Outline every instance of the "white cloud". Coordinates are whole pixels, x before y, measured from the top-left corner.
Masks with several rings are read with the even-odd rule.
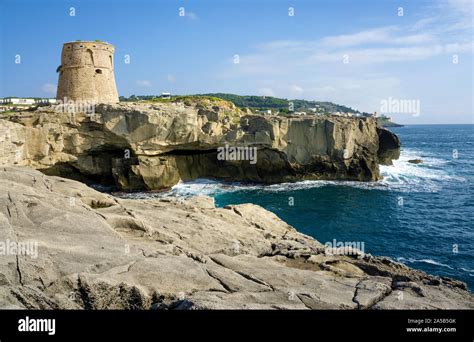
[[[429,34],[407,34],[405,33],[400,35],[401,29],[395,26],[388,27],[385,27],[359,32],[353,34],[334,36],[328,36],[320,40],[321,45],[331,48],[341,48],[373,44],[384,44],[388,45],[393,44],[419,44],[432,41],[435,38]]]
[[[356,46],[364,44],[375,43],[388,43],[390,36],[390,32],[394,30],[394,27],[384,27],[371,30],[363,31],[352,34],[333,36],[329,36],[321,39],[321,44],[332,48],[343,47]]]
[[[143,87],[150,87],[151,85],[151,81],[147,80],[137,80],[136,82],[138,86]]]
[[[467,25],[466,16],[461,15],[469,12],[467,1],[459,0],[441,0],[436,15],[432,13],[425,13],[427,17],[416,20],[413,24],[378,27],[353,33],[323,37],[318,40],[276,40],[257,45],[253,53],[240,56],[240,64],[223,72],[219,75],[224,78],[256,76],[263,78],[289,76],[296,73],[309,72],[326,63],[342,63],[344,55],[348,55],[350,66],[417,61],[427,59],[444,54],[472,52],[472,30],[466,30],[467,26],[472,25],[472,17],[468,16],[471,23]]]
[[[365,65],[373,63],[407,62],[427,59],[441,54],[471,52],[472,48],[472,41],[466,41],[465,37],[440,36],[439,32],[427,32],[414,34],[410,27],[401,27],[389,26],[346,35],[332,36],[325,37],[317,41],[305,41],[277,40],[258,45],[254,53],[240,56],[240,64],[220,75],[224,77],[248,76],[273,77],[281,75],[289,75],[298,70],[307,69],[323,63],[342,63],[344,55],[349,55],[349,65]],[[419,21],[414,25],[420,25]]]
[[[415,22],[410,29],[412,31],[418,31],[422,29],[424,29],[439,20],[439,18],[437,17],[429,17],[427,18],[422,18]]]
[[[464,15],[468,16],[472,16],[473,12],[474,5],[472,1],[473,0],[448,0],[446,1],[445,1],[447,5],[456,11]]]
[[[459,40],[461,35],[466,37],[472,41],[472,30],[474,26],[473,15],[473,10],[474,4],[472,0],[442,0],[437,3],[436,11],[436,19],[433,26],[430,29],[441,34],[452,34],[455,32]]]
[[[286,98],[300,98],[341,103],[365,111],[372,112],[380,107],[380,100],[386,98],[411,98],[424,91],[428,93],[435,86],[442,87],[441,82],[434,86],[430,81],[450,78],[442,73],[438,77],[435,69],[445,61],[445,67],[451,67],[451,55],[457,53],[473,53],[472,29],[466,29],[470,25],[464,16],[458,14],[468,10],[450,9],[445,5],[445,11],[441,11],[438,3],[437,11],[432,7],[423,13],[426,17],[415,20],[410,24],[380,27],[339,35],[328,36],[313,40],[277,40],[265,42],[253,47],[250,53],[240,55],[240,64],[236,65],[226,60],[225,69],[219,73],[219,77],[256,85],[259,95],[276,96]],[[417,61],[427,61],[424,65],[435,68],[430,72],[423,68],[418,68],[419,64],[410,64]],[[343,64],[343,57],[346,53],[349,57],[349,64]],[[438,60],[433,58],[443,56]]]
[[[465,43],[460,43],[446,44],[444,47],[444,51],[447,53],[460,53],[469,52],[474,53],[474,42],[469,42]]]
[[[41,88],[42,92],[49,94],[56,94],[57,89],[57,85],[49,83],[44,83]]]
[[[348,64],[369,64],[376,63],[399,62],[422,60],[442,54],[469,52],[472,48],[472,43],[456,43],[441,45],[441,44],[422,46],[379,48],[355,49],[338,52],[318,52],[309,57],[309,63],[325,63],[329,62],[342,64],[344,54],[348,56]]]
[[[416,44],[420,44],[429,43],[435,40],[435,38],[430,34],[416,34],[414,35],[407,35],[399,37],[396,37],[391,40],[392,43],[397,44],[405,44],[409,45]]]
[[[295,84],[294,84],[289,87],[289,92],[292,98],[293,97],[297,97],[302,95],[304,91],[304,89],[302,87]]]

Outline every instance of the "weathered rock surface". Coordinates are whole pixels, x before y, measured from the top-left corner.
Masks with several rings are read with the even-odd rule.
[[[50,108],[43,108],[33,112],[23,112],[0,119],[0,142],[4,152],[0,157],[0,165],[23,165],[42,170],[46,174],[99,182],[115,182],[121,189],[160,189],[172,187],[180,180],[188,180],[200,177],[215,178],[232,181],[245,181],[269,183],[286,182],[309,179],[343,179],[369,181],[380,179],[379,163],[391,163],[391,158],[398,158],[396,151],[399,146],[398,137],[386,130],[378,127],[375,120],[368,118],[319,117],[315,116],[293,117],[248,115],[231,104],[215,106],[187,106],[183,103],[121,103],[112,105],[98,105],[94,114],[89,115],[81,113],[59,113]],[[218,149],[227,146],[234,147],[254,147],[258,149],[257,162],[253,164],[248,160],[221,160],[217,159]]]
[[[0,257],[0,308],[62,308],[103,309],[108,308],[131,309],[219,309],[223,308],[250,309],[370,309],[407,308],[474,309],[474,299],[461,282],[428,275],[387,259],[365,255],[353,256],[335,255],[315,240],[298,232],[273,214],[258,206],[249,204],[215,208],[213,200],[204,196],[182,200],[167,198],[144,200],[119,199],[96,191],[77,181],[44,175],[38,171],[23,167],[0,167],[0,241],[30,242],[38,244],[38,256],[5,254]]]
[[[378,138],[380,147],[378,151],[378,159],[380,164],[387,165],[392,165],[392,160],[398,159],[400,155],[400,150],[401,144],[399,138],[393,133],[387,129],[382,127],[378,127],[377,130]]]

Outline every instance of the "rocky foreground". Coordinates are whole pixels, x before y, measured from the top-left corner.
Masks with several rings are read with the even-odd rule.
[[[289,182],[312,179],[375,181],[380,179],[379,164],[390,164],[399,154],[400,143],[396,135],[378,126],[376,120],[371,118],[357,118],[309,116],[291,117],[254,115],[237,108],[227,101],[214,102],[204,99],[197,103],[122,103],[110,105],[102,104],[96,106],[94,114],[59,112],[54,108],[43,107],[31,112],[18,112],[8,116],[0,117],[0,143],[4,151],[0,158],[0,165],[14,165],[27,166],[41,170],[46,174],[71,178],[85,182],[114,183],[119,189],[132,190],[156,190],[170,188],[181,180],[191,180],[197,178],[215,178],[227,181],[243,181],[267,183]],[[247,160],[222,160],[218,158],[218,149],[226,146],[258,149],[256,163],[251,163]]]
[[[313,239],[300,233],[271,213],[258,206],[249,204],[215,208],[212,198],[198,197],[182,201],[172,198],[145,200],[124,200],[100,193],[76,181],[45,175],[29,168],[5,166],[0,169],[0,241],[38,242],[38,254],[36,259],[29,255],[1,255],[0,260],[0,308],[52,309],[58,308],[77,309],[366,309],[474,309],[474,299],[462,282],[428,275],[387,259],[358,253],[352,256],[340,255]]]

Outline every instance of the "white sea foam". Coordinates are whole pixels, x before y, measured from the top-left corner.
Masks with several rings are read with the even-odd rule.
[[[180,181],[179,183],[172,187],[171,191],[167,193],[169,194],[187,197],[187,196],[200,195],[212,196],[222,192],[235,190],[239,188],[239,184],[228,184],[221,182],[213,180],[205,179],[198,179],[193,181],[188,182],[184,182]]]
[[[409,258],[399,257],[395,259],[400,262],[405,264],[410,263],[423,263],[447,268],[452,270],[456,269],[464,272],[469,274],[470,277],[474,276],[474,270],[462,267],[458,268],[453,267],[449,265],[441,263],[432,259],[421,259]]]
[[[461,270],[468,273],[470,275],[468,276],[474,277],[474,270],[472,269],[468,269],[461,267],[460,270]]]
[[[251,191],[274,192],[293,191],[316,188],[327,186],[345,186],[363,189],[369,189],[405,192],[435,192],[439,190],[442,182],[447,180],[466,181],[461,177],[457,177],[447,171],[446,165],[449,161],[429,156],[414,150],[405,149],[401,151],[400,159],[394,161],[392,166],[380,166],[380,170],[383,177],[382,181],[376,182],[338,181],[310,180],[292,183],[283,183],[270,185],[231,183],[227,183],[219,181],[206,179],[199,179],[188,182],[181,182],[174,186],[170,191],[163,193],[144,193],[126,194],[125,197],[132,198],[160,197],[164,195],[169,196],[187,197],[197,195],[201,195],[214,196],[225,192],[242,191],[240,190]],[[423,159],[422,164],[414,164],[407,162],[412,159]]]
[[[436,261],[431,259],[419,259],[399,257],[398,259],[397,257],[397,261],[404,263],[424,263],[433,265],[438,266],[445,267],[451,269],[453,269],[454,268],[450,266]]]
[[[434,192],[439,190],[440,186],[440,181],[465,181],[465,179],[449,173],[446,166],[449,161],[425,155],[417,151],[407,149],[402,150],[399,160],[393,160],[393,165],[389,166],[380,166],[381,175],[384,177],[380,184],[386,184],[389,189],[407,192]],[[413,164],[408,161],[413,159],[421,159],[423,163],[417,164]]]

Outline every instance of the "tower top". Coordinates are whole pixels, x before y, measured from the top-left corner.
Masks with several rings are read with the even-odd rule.
[[[61,64],[58,68],[59,75],[57,99],[62,100],[66,98],[70,100],[79,101],[92,101],[96,103],[108,103],[119,102],[114,75],[114,46],[106,42],[98,41],[79,41],[70,42],[64,43],[61,56]]]
[[[108,50],[112,52],[114,52],[115,48],[113,45],[107,42],[97,41],[73,41],[71,42],[67,42],[63,44],[63,49],[82,49],[80,48],[89,49],[101,49]]]

